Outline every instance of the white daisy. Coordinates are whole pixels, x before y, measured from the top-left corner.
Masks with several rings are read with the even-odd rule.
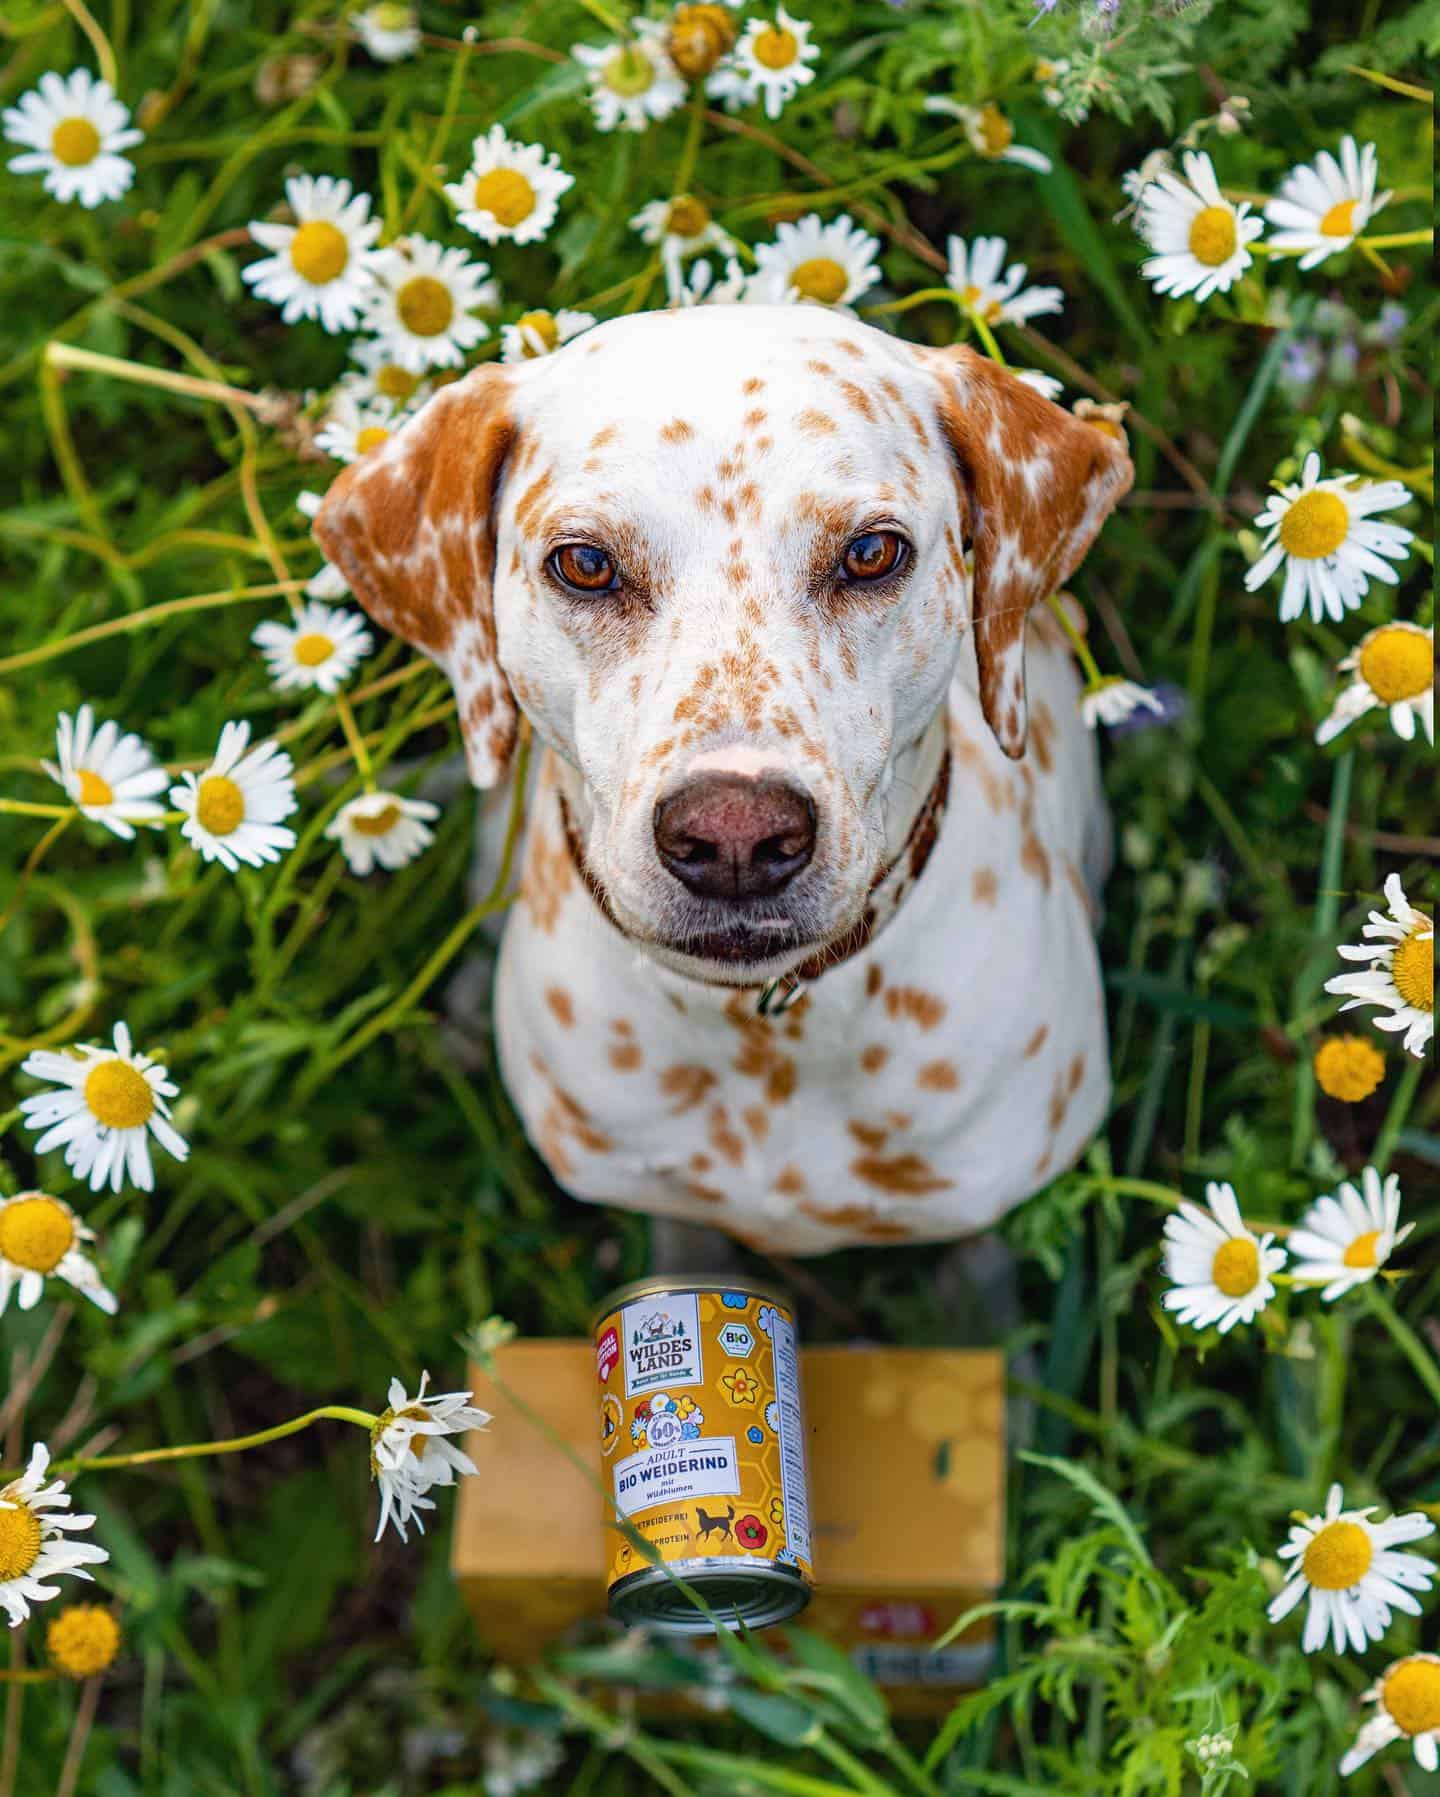
[[[811,65],[820,57],[819,47],[810,43],[811,23],[792,17],[783,6],[778,6],[774,20],[750,19],[732,53],[707,81],[706,94],[725,103],[729,111],[762,100],[767,118],[778,119],[785,104],[815,76]]]
[[[1384,888],[1390,916],[1372,910],[1361,934],[1368,940],[1360,945],[1339,945],[1338,953],[1346,960],[1371,963],[1364,973],[1339,975],[1326,982],[1325,991],[1347,998],[1342,1011],[1365,1005],[1381,1006],[1389,1014],[1371,1019],[1376,1028],[1391,1033],[1404,1031],[1403,1048],[1422,1059],[1434,1032],[1434,920],[1408,904],[1399,875],[1390,875]]]
[[[727,258],[723,275],[717,277],[712,263],[707,259],[699,260],[682,276],[671,297],[671,306],[687,307],[704,304],[732,304],[745,303],[752,298],[759,298],[769,302],[768,292],[756,294],[751,280],[736,258]],[[787,289],[780,303],[799,303],[800,296],[792,287]]]
[[[308,598],[320,601],[330,601],[344,597],[349,593],[349,586],[342,572],[327,560],[322,560],[321,568],[307,581],[304,589]],[[296,508],[307,520],[313,520],[323,503],[323,495],[310,491],[303,491],[296,499]]]
[[[588,72],[591,105],[597,128],[606,132],[617,128],[637,132],[673,113],[686,99],[686,85],[670,58],[665,42],[665,28],[655,21],[641,20],[636,24],[633,38],[600,46],[575,45],[572,54]]]
[[[94,1515],[66,1514],[72,1501],[62,1479],[45,1482],[50,1456],[45,1445],[35,1444],[25,1473],[0,1490],[0,1607],[7,1612],[12,1629],[29,1618],[31,1604],[59,1596],[59,1586],[45,1582],[63,1576],[92,1579],[85,1566],[107,1562],[109,1554],[97,1544],[67,1541],[66,1532],[89,1530],[96,1523]]]
[[[61,712],[57,721],[57,763],[42,762],[46,772],[61,785],[82,815],[101,824],[123,840],[134,839],[134,824],[158,824],[164,817],[164,806],[151,796],[164,790],[169,777],[137,734],[122,734],[119,726],[110,720],[95,728],[92,708],[84,703],[73,718]]]
[[[1364,1701],[1376,1704],[1376,1714],[1361,1728],[1355,1743],[1338,1764],[1341,1776],[1348,1776],[1395,1739],[1410,1739],[1416,1764],[1429,1773],[1440,1769],[1440,1654],[1415,1653],[1391,1664],[1371,1688],[1364,1693]]]
[[[473,1475],[477,1469],[468,1456],[442,1438],[472,1429],[483,1429],[491,1420],[489,1414],[470,1405],[471,1391],[426,1396],[427,1372],[414,1399],[409,1398],[400,1379],[391,1379],[387,1407],[371,1429],[371,1474],[380,1486],[381,1509],[376,1541],[392,1519],[402,1540],[412,1519],[423,1535],[424,1526],[418,1512],[436,1507],[425,1494],[434,1486],[450,1486],[458,1475]]]
[[[381,221],[371,219],[369,195],[353,194],[349,180],[299,175],[286,181],[286,196],[295,224],[254,221],[248,228],[253,239],[272,254],[248,265],[241,274],[259,296],[279,305],[284,323],[316,318],[331,333],[355,329],[374,282],[378,253],[373,247],[381,231]]]
[[[1428,1591],[1436,1574],[1432,1564],[1420,1556],[1392,1551],[1396,1545],[1429,1536],[1436,1526],[1420,1511],[1376,1523],[1369,1520],[1374,1507],[1344,1511],[1342,1486],[1331,1485],[1324,1514],[1294,1522],[1286,1544],[1278,1549],[1279,1558],[1292,1560],[1285,1586],[1266,1610],[1271,1622],[1280,1622],[1308,1594],[1310,1600],[1301,1644],[1307,1654],[1323,1647],[1329,1636],[1335,1652],[1364,1651],[1368,1641],[1379,1641],[1391,1624],[1393,1609],[1418,1616],[1422,1607],[1410,1593]]]
[[[312,601],[300,607],[287,624],[268,619],[255,627],[251,639],[263,655],[272,682],[279,691],[294,688],[315,688],[326,694],[334,694],[373,647],[373,639],[359,615]]]
[[[185,773],[182,782],[171,789],[171,803],[187,815],[181,831],[206,861],[217,860],[232,873],[242,862],[257,867],[276,860],[297,841],[295,832],[280,822],[298,809],[290,755],[269,741],[246,753],[250,735],[250,723],[231,721],[223,727],[214,759],[201,774]]]
[[[1164,707],[1160,700],[1149,688],[1113,675],[1087,687],[1078,702],[1082,720],[1086,728],[1093,731],[1101,724],[1112,726],[1123,722],[1142,706],[1163,717]]]
[[[1304,272],[1349,246],[1392,196],[1387,192],[1377,196],[1378,156],[1373,142],[1359,149],[1353,136],[1346,135],[1341,144],[1339,161],[1328,151],[1320,152],[1313,166],[1303,163],[1288,174],[1277,193],[1265,206],[1265,219],[1274,228],[1269,243],[1277,250],[1303,250],[1298,267]]]
[[[798,221],[779,224],[775,243],[757,245],[755,252],[757,267],[750,296],[775,303],[793,294],[804,300],[827,305],[848,306],[881,279],[875,258],[880,246],[876,238],[857,227],[852,219],[843,214],[825,225],[813,212]]]
[[[1183,157],[1184,181],[1169,171],[1160,171],[1139,193],[1137,226],[1142,237],[1158,253],[1143,264],[1140,272],[1161,293],[1177,297],[1193,292],[1198,302],[1217,292],[1226,292],[1253,261],[1247,246],[1263,232],[1263,219],[1251,216],[1248,203],[1234,205],[1222,195],[1208,154],[1187,151]]]
[[[1363,1168],[1360,1188],[1342,1181],[1335,1196],[1323,1195],[1308,1209],[1288,1239],[1288,1251],[1297,1258],[1290,1270],[1296,1285],[1324,1285],[1322,1300],[1331,1301],[1374,1278],[1394,1250],[1413,1230],[1414,1223],[1398,1228],[1401,1197],[1397,1174],[1382,1178],[1374,1167]]]
[[[1020,324],[1035,316],[1061,311],[1064,297],[1059,287],[1024,288],[1027,266],[1016,262],[1006,269],[1007,240],[997,236],[976,238],[970,246],[963,237],[950,237],[948,247],[947,285],[960,296],[966,308],[989,324],[1003,323]]]
[[[1121,177],[1120,186],[1133,205],[1125,211],[1134,210],[1146,188],[1162,174],[1173,172],[1173,162],[1170,152],[1164,148],[1148,153],[1137,169],[1125,172]]]
[[[1048,400],[1055,402],[1059,400],[1063,392],[1063,383],[1057,378],[1035,369],[1022,369],[1013,371],[1017,379]]]
[[[729,254],[735,249],[734,240],[716,223],[704,202],[689,194],[672,199],[651,201],[628,221],[647,245],[659,246],[666,279],[669,304],[677,305],[684,282],[682,262],[711,248]]]
[[[357,461],[381,446],[406,422],[406,418],[390,400],[382,398],[362,399],[351,389],[342,388],[337,393],[315,438],[315,446],[334,459],[348,464]]]
[[[358,366],[358,372],[350,369],[340,377],[340,387],[360,403],[384,400],[397,410],[416,411],[432,395],[433,387],[424,375],[407,368],[393,359],[388,346],[381,338],[357,337],[349,344],[349,356]]]
[[[1215,1325],[1223,1335],[1237,1323],[1250,1323],[1275,1294],[1270,1276],[1285,1264],[1285,1249],[1271,1246],[1273,1235],[1257,1238],[1244,1225],[1232,1185],[1211,1181],[1205,1189],[1210,1214],[1185,1201],[1165,1222],[1164,1264],[1173,1288],[1162,1295],[1163,1307],[1176,1311],[1179,1320],[1200,1329]]]
[[[117,1301],[101,1280],[94,1264],[82,1250],[82,1245],[96,1239],[69,1205],[40,1191],[27,1191],[0,1201],[0,1314],[6,1309],[12,1290],[17,1289],[18,1309],[29,1310],[41,1300],[47,1276],[61,1279],[109,1314],[116,1312]]]
[[[130,112],[115,96],[110,84],[81,67],[64,78],[50,71],[42,76],[36,89],[26,93],[0,116],[5,138],[26,148],[7,165],[16,174],[44,173],[44,189],[63,202],[77,201],[87,209],[123,196],[135,177],[133,163],[120,152],[143,141],[143,133],[130,125]]]
[[[1350,474],[1321,479],[1321,457],[1312,451],[1304,460],[1300,482],[1280,484],[1256,518],[1256,525],[1267,532],[1260,555],[1245,577],[1246,590],[1255,591],[1284,563],[1286,569],[1280,609],[1281,621],[1294,621],[1308,608],[1317,624],[1327,615],[1337,622],[1361,604],[1372,577],[1394,586],[1400,577],[1391,563],[1405,561],[1414,535],[1405,527],[1373,519],[1373,514],[1405,505],[1412,497],[1400,480],[1372,481]]]
[[[554,312],[538,309],[526,313],[515,323],[502,326],[502,362],[516,363],[550,354],[596,323],[594,315],[562,308]]]
[[[394,3],[390,0],[381,0],[350,16],[357,37],[368,54],[376,61],[390,63],[416,56],[422,43],[416,10],[408,5]]]
[[[1388,708],[1391,727],[1405,741],[1414,740],[1417,717],[1429,741],[1434,744],[1434,630],[1396,621],[1370,631],[1338,666],[1339,672],[1353,675],[1350,685],[1342,689],[1329,714],[1316,730],[1316,742],[1324,745],[1377,705]]]
[[[34,1147],[37,1155],[64,1145],[66,1166],[96,1192],[107,1184],[118,1193],[127,1175],[140,1190],[154,1190],[149,1136],[181,1163],[188,1158],[188,1144],[171,1123],[169,1100],[179,1093],[162,1064],[134,1050],[128,1026],[121,1021],[114,1026],[113,1049],[83,1043],[63,1052],[36,1050],[23,1062],[21,1070],[62,1089],[22,1099],[20,1109],[28,1127],[42,1132]]]
[[[325,830],[325,837],[337,841],[351,872],[361,877],[370,874],[377,865],[392,872],[412,862],[433,840],[433,832],[426,826],[440,815],[440,806],[428,801],[408,799],[394,793],[379,791],[361,795],[343,806]]]
[[[574,185],[574,178],[561,167],[558,157],[538,145],[513,142],[500,124],[494,124],[486,135],[474,139],[471,165],[462,180],[445,186],[444,191],[458,209],[456,222],[491,244],[507,238],[520,245],[542,239],[555,221],[560,198]]]
[[[944,97],[932,97],[923,102],[922,109],[927,113],[954,117],[964,126],[966,137],[977,154],[988,161],[1002,161],[1026,167],[1041,173],[1050,173],[1053,165],[1050,158],[1040,151],[1014,143],[1014,126],[999,107],[992,102],[977,106],[959,103]]]
[[[446,248],[416,235],[398,241],[382,254],[377,264],[378,281],[367,302],[367,329],[377,334],[395,362],[418,373],[431,368],[462,366],[465,352],[489,335],[489,326],[473,315],[473,308],[499,304],[499,291],[485,262],[471,262],[462,248]]]

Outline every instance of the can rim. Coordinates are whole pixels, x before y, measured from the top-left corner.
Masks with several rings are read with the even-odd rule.
[[[725,1279],[711,1274],[650,1275],[624,1284],[610,1292],[591,1316],[590,1335],[594,1335],[602,1321],[619,1309],[643,1297],[664,1294],[684,1295],[734,1292],[775,1304],[784,1309],[793,1323],[795,1303],[789,1294],[747,1278]]]

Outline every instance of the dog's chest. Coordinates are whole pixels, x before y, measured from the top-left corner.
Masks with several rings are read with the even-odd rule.
[[[810,1253],[850,1244],[946,1239],[984,1226],[1070,1162],[1098,1123],[1108,1097],[1103,1005],[1081,860],[1083,829],[1046,800],[1033,771],[996,769],[977,736],[951,728],[956,783],[975,803],[952,802],[927,868],[898,913],[862,952],[825,972],[786,1013],[760,1016],[756,990],[708,987],[658,968],[622,937],[584,890],[564,842],[553,791],[542,787],[527,849],[526,896],[506,930],[497,989],[497,1025],[504,1078],[533,1142],[561,1184],[577,1197],[713,1224],[774,1252]]]

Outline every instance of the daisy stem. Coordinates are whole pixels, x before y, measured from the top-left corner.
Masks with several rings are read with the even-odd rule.
[[[376,785],[371,760],[363,738],[360,734],[349,702],[342,691],[337,691],[334,697],[336,711],[366,791],[373,792]]]
[[[1083,635],[1074,624],[1058,594],[1051,593],[1046,602],[1077,654],[1090,685],[1098,685],[1103,681],[1103,677]]]
[[[51,1463],[52,1475],[69,1478],[88,1472],[120,1469],[165,1462],[245,1451],[299,1432],[321,1420],[345,1421],[370,1431],[379,1420],[374,1414],[351,1407],[333,1405],[318,1408],[270,1428],[240,1437],[140,1450],[128,1453],[90,1457],[75,1456]],[[23,1468],[0,1470],[0,1481],[18,1477]]]
[[[1001,368],[1007,368],[1008,364],[989,325],[977,311],[967,310],[967,316],[974,327],[984,346],[989,357]]]
[[[1399,1135],[1404,1126],[1426,1065],[1425,1057],[1407,1056],[1405,1067],[1390,1103],[1373,1152],[1372,1165],[1382,1177],[1387,1171]]]
[[[1360,65],[1344,65],[1346,73],[1351,73],[1389,90],[1428,105],[1434,102],[1434,91]]]
[[[262,396],[221,382],[206,380],[94,352],[52,340],[46,347],[43,359],[48,366],[86,371],[228,405],[239,404],[254,410],[263,410],[266,402]]]
[[[1440,1407],[1440,1366],[1426,1348],[1418,1334],[1401,1317],[1375,1280],[1371,1278],[1360,1289],[1367,1303],[1389,1332],[1395,1344],[1409,1361],[1436,1404]]]
[[[948,287],[932,287],[919,290],[900,299],[860,308],[862,315],[867,317],[897,314],[910,310],[919,305],[936,301],[947,301],[965,312],[964,303],[959,295]]]
[[[18,815],[55,818],[69,818],[75,811],[75,806],[64,806],[0,798],[0,812]]]
[[[612,12],[598,0],[579,0],[582,7],[619,38],[627,40],[633,38],[635,34],[629,20]]]
[[[98,1676],[85,1679],[70,1733],[60,1778],[55,1788],[55,1797],[73,1797],[77,1788],[85,1751],[97,1709],[102,1681]]]
[[[471,38],[464,36],[450,72],[443,109],[425,159],[425,169],[431,172],[440,161],[457,113],[465,75],[473,50]],[[403,233],[424,193],[424,184],[418,181],[412,188],[401,215],[397,235]]]
[[[119,80],[117,64],[113,49],[106,34],[81,0],[64,0],[64,5],[89,41],[95,53],[100,75],[114,89],[118,90]]]
[[[1355,241],[1358,246],[1374,249],[1399,248],[1432,243],[1434,238],[1433,228],[1424,228],[1407,232],[1358,237]]]

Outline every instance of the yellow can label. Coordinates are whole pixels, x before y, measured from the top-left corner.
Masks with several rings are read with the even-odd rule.
[[[807,1472],[796,1331],[792,1314],[782,1303],[750,1292],[716,1289],[651,1290],[611,1310],[597,1325],[596,1346],[603,1470],[616,1510],[670,1563],[715,1557],[788,1566],[813,1584]],[[611,1585],[646,1567],[647,1561],[615,1530],[607,1582]]]

